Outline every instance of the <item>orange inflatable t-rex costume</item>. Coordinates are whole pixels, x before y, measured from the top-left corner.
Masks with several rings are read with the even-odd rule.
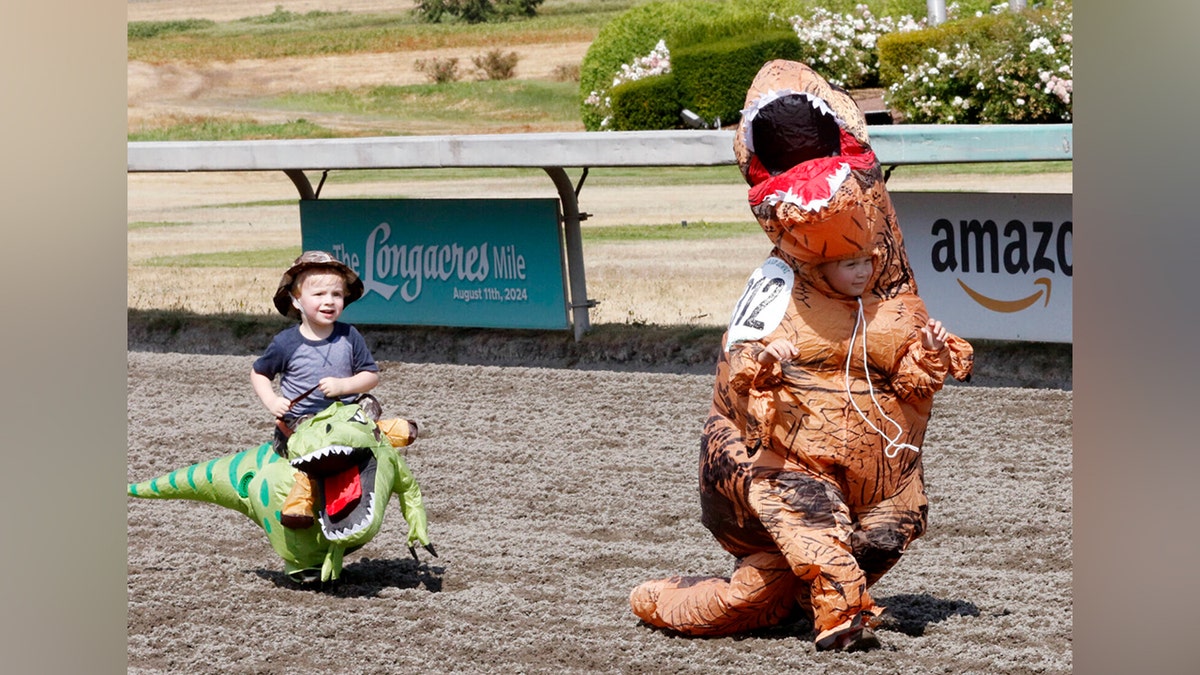
[[[974,353],[968,342],[951,334],[940,351],[925,350],[919,334],[929,318],[916,286],[880,168],[868,142],[865,119],[852,98],[801,63],[775,60],[764,65],[752,83],[734,143],[735,156],[749,185],[751,211],[775,246],[768,259],[751,277],[733,313],[717,368],[712,406],[702,435],[699,476],[703,523],[737,560],[731,578],[674,577],[642,583],[630,595],[632,611],[647,623],[691,635],[725,635],[779,623],[798,605],[814,619],[816,649],[858,650],[879,644],[872,632],[883,610],[867,591],[925,530],[927,508],[920,451],[933,398],[948,375],[964,381],[970,375]],[[819,263],[872,256],[874,275],[860,298],[837,293],[818,270]],[[763,365],[757,359],[768,343],[782,336],[798,347],[798,357]]]

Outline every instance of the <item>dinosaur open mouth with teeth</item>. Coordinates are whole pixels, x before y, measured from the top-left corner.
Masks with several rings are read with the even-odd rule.
[[[315,510],[324,536],[331,541],[344,541],[369,527],[376,510],[375,478],[378,460],[370,449],[349,447],[344,445],[331,445],[292,461],[292,466],[308,474],[312,482]]]

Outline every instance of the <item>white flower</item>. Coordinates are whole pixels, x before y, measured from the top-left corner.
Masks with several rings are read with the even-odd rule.
[[[1047,55],[1053,55],[1055,52],[1055,48],[1047,38],[1039,36],[1030,42],[1028,49],[1029,52],[1040,52]]]

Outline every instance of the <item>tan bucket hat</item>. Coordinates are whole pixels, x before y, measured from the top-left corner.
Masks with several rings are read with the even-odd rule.
[[[283,274],[273,299],[274,305],[281,314],[290,318],[299,318],[300,314],[291,301],[291,290],[297,275],[306,270],[316,268],[326,268],[341,274],[346,279],[347,291],[344,304],[348,305],[363,296],[364,288],[362,281],[352,269],[327,252],[318,250],[304,251]]]

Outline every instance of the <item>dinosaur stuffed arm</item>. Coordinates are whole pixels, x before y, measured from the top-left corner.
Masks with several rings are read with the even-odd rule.
[[[428,534],[427,517],[420,488],[403,458],[397,455],[397,470],[393,486],[393,490],[399,502],[403,516],[408,525],[408,534],[407,543],[415,558],[415,547],[418,543],[432,554],[437,555],[432,545]]]

